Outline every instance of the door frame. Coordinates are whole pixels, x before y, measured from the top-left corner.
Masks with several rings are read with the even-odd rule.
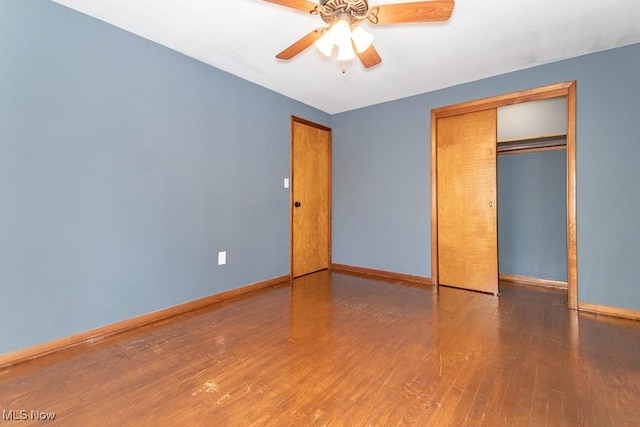
[[[290,121],[290,186],[289,190],[290,202],[290,253],[289,262],[290,260],[289,275],[290,279],[293,279],[294,251],[293,245],[294,237],[294,193],[295,183],[293,179],[294,174],[295,160],[293,155],[294,151],[294,125],[297,123],[317,128],[329,132],[329,154],[328,163],[329,167],[328,180],[328,185],[327,189],[328,193],[327,202],[328,216],[329,220],[327,234],[328,232],[328,245],[327,249],[328,253],[328,270],[331,270],[332,260],[332,129],[323,125],[292,115]]]
[[[472,101],[434,109],[431,112],[431,260],[432,282],[437,292],[439,286],[438,269],[438,226],[437,203],[437,144],[437,120],[441,118],[532,101],[551,98],[566,96],[567,100],[566,170],[566,195],[567,215],[566,219],[567,233],[567,273],[568,305],[570,309],[578,310],[577,244],[576,178],[576,80],[559,83]]]

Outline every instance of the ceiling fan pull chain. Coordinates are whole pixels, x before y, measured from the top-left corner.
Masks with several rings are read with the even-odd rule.
[[[344,60],[342,63],[342,74],[345,74],[346,72],[346,66]]]

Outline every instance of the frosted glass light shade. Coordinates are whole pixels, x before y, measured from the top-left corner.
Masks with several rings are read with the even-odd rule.
[[[334,45],[333,39],[331,36],[331,31],[326,31],[321,38],[314,42],[314,44],[325,56],[330,57],[332,53]]]
[[[351,29],[349,25],[346,21],[342,20],[338,20],[330,29],[331,36],[335,45],[341,46],[345,43],[350,42],[351,36]]]
[[[354,44],[355,44],[357,53],[361,53],[365,51],[370,47],[373,42],[374,36],[362,28],[357,25],[352,31],[351,36]]]
[[[338,53],[337,60],[341,61],[345,61],[349,60],[354,59],[356,55],[353,49],[352,44],[350,39],[345,43],[339,45],[339,49]]]

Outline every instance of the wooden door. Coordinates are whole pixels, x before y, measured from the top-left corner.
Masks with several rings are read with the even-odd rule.
[[[292,276],[296,277],[329,268],[330,262],[331,204],[331,129],[296,118],[292,119],[292,217],[291,262]]]
[[[497,115],[496,108],[437,119],[436,142],[437,157],[436,174],[437,189],[438,253],[438,279],[441,284],[473,290],[498,294],[498,284],[496,161]]]

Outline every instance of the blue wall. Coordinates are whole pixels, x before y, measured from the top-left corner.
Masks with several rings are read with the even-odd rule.
[[[637,265],[640,258],[640,169],[638,165],[640,153],[640,43],[528,69],[370,107],[334,115],[332,121],[334,142],[333,223],[333,262],[430,277],[430,109],[569,80],[577,80],[577,159],[578,301],[640,310],[640,287],[638,283]]]
[[[567,282],[566,207],[566,150],[553,151],[503,155],[498,156],[498,233],[499,273],[507,274]]]
[[[289,192],[281,186],[290,169],[290,118],[292,114],[329,126],[331,116],[213,68],[141,38],[46,0],[1,0],[0,11],[0,353],[55,339],[177,304],[289,273]],[[217,251],[227,250],[228,264],[217,267]]]
[[[640,154],[640,44],[550,64],[350,112],[331,116],[69,9],[45,0],[2,0],[0,8],[0,354],[284,274],[289,272],[289,192],[282,188],[282,178],[289,175],[290,118],[292,114],[333,127],[333,262],[430,277],[429,133],[431,108],[573,79],[578,80],[578,219],[579,301],[640,310],[640,293],[635,266],[640,258],[640,168],[636,167]],[[215,265],[219,250],[228,250],[228,265]]]

